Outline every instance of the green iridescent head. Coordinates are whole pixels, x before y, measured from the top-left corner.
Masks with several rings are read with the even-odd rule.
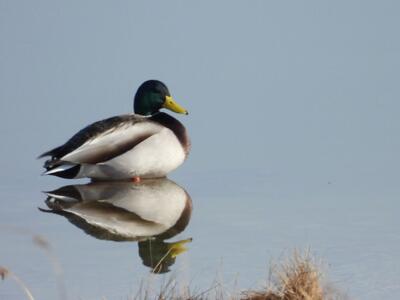
[[[160,81],[156,80],[148,80],[141,85],[138,89],[134,98],[134,113],[146,116],[156,114],[161,108],[166,108],[177,113],[188,114],[187,110],[180,106],[171,96],[168,89],[165,84]]]

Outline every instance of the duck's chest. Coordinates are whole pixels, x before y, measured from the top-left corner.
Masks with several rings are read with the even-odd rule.
[[[137,176],[144,177],[162,177],[182,164],[186,156],[186,151],[177,137],[169,128],[163,128],[162,130],[148,138],[133,148],[122,155],[113,159],[106,163],[109,166],[119,170],[124,173],[129,175],[129,177]]]

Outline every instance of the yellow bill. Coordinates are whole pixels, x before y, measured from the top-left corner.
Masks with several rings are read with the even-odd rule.
[[[175,101],[171,96],[166,96],[165,99],[165,103],[164,101],[163,107],[170,110],[174,112],[188,115],[188,111],[181,106],[176,102]]]

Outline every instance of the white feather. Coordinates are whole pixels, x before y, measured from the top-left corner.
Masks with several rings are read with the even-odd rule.
[[[163,127],[157,123],[149,122],[141,122],[133,125],[128,124],[106,132],[91,140],[90,140],[71,152],[62,157],[61,160],[66,161],[77,163],[81,163],[93,156],[94,153],[101,150],[107,149],[111,151],[119,146],[119,145],[127,143],[127,141],[132,140],[141,136],[146,135],[151,135],[156,133],[160,131]]]
[[[49,175],[60,172],[70,169],[70,168],[74,166],[68,165],[61,165],[55,168],[44,172],[42,175]]]
[[[122,179],[131,178],[135,176],[146,178],[154,178],[163,177],[183,163],[185,158],[185,154],[181,144],[175,135],[170,129],[160,126],[161,130],[155,134],[140,143],[130,150],[108,161],[94,165],[86,164],[82,164],[80,171],[77,177],[85,177],[101,179]]]

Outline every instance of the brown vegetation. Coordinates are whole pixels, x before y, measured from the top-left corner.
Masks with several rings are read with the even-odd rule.
[[[323,283],[322,279],[322,275],[318,265],[312,258],[309,252],[302,254],[296,250],[291,257],[285,262],[271,268],[270,279],[266,288],[255,291],[244,291],[238,295],[232,294],[226,291],[221,283],[216,282],[208,289],[202,292],[197,293],[192,291],[187,287],[183,289],[178,287],[177,283],[173,280],[168,281],[161,289],[158,293],[152,293],[147,289],[142,287],[138,293],[133,299],[142,300],[196,300],[215,299],[219,300],[230,299],[234,300],[238,299],[243,300],[323,300],[344,299],[345,297],[336,292],[329,286]]]
[[[0,266],[0,277],[3,281],[5,278],[9,278],[11,279],[21,288],[25,295],[29,300],[34,300],[34,298],[32,294],[24,282],[15,274],[8,269],[2,266]]]
[[[264,289],[259,291],[248,291],[243,293],[243,300],[318,300],[333,299],[336,297],[324,287],[321,279],[322,275],[319,269],[308,252],[305,254],[301,254],[297,251],[295,251],[292,257],[289,258],[287,262],[281,264],[271,271],[270,287]]]

